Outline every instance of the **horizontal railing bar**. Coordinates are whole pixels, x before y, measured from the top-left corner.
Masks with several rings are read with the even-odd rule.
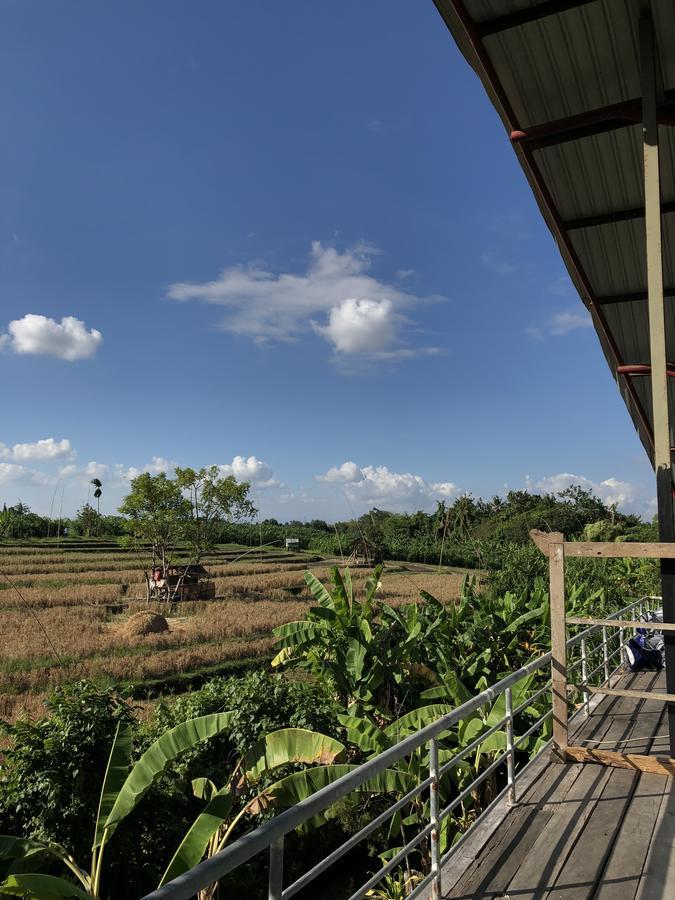
[[[525,740],[545,722],[549,718],[553,715],[553,711],[549,710],[523,734],[521,736],[514,740],[514,746],[516,747]]]
[[[429,787],[433,781],[433,777],[429,776],[405,795],[384,811],[339,847],[285,889],[282,895],[283,900],[287,900],[297,893],[367,836],[383,824],[400,809]]]
[[[666,702],[675,702],[675,694],[625,689],[620,689],[606,688],[603,686],[592,686],[585,683],[580,685],[570,685],[577,690],[606,695],[617,696],[633,697],[641,699],[656,700]]]
[[[402,859],[408,856],[425,837],[430,834],[434,827],[434,823],[429,823],[384,866],[353,894],[349,898],[349,900],[360,900],[368,891],[397,866]]]
[[[567,646],[571,647],[579,643],[582,639],[590,637],[593,633],[600,632],[601,625],[595,625],[584,630],[567,639]],[[640,604],[651,598],[642,598],[611,614],[610,618],[614,621],[620,616],[631,611]],[[566,621],[570,624],[571,620]]]
[[[611,654],[608,654],[608,661],[610,660],[618,654],[620,653],[623,648],[623,645],[621,645],[615,649]],[[616,673],[621,666],[614,670]]]
[[[439,817],[441,821],[447,817],[463,800],[497,768],[505,761],[509,754],[506,750],[482,772],[449,804],[440,812]]]
[[[675,558],[675,543],[649,542],[586,542],[564,541],[564,553],[566,557],[615,558]]]
[[[512,711],[513,718],[525,709],[539,698],[543,693],[552,693],[552,685],[547,684],[532,695],[532,696],[522,703]]]
[[[571,624],[582,624],[598,626],[610,626],[620,628],[643,628],[658,631],[675,631],[675,623],[650,622],[639,620],[594,619],[583,617],[569,617],[566,621]]]
[[[496,731],[506,723],[507,717],[505,717],[487,730],[483,732],[468,745],[440,767],[439,772],[439,777],[441,777],[458,763],[460,762]]]
[[[586,679],[587,681],[595,674],[604,669],[605,661],[603,660],[599,665],[587,673]]]

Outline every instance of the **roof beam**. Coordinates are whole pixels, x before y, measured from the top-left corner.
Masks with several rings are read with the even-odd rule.
[[[476,29],[481,37],[497,34],[509,29],[537,21],[550,16],[559,14],[578,7],[587,5],[598,0],[550,0],[533,7],[516,11],[485,21],[476,24]]]
[[[515,130],[510,133],[510,140],[514,143],[526,146],[528,150],[532,151],[637,124],[642,123],[642,102],[640,97],[632,100],[626,101],[541,124],[531,126],[524,130]],[[660,106],[657,113],[659,125],[675,125],[675,113],[673,109],[673,97],[670,91],[665,103]]]
[[[584,228],[591,227],[644,218],[644,206],[634,207],[634,208],[619,210],[593,216],[586,216],[564,221],[563,225],[567,231]],[[662,215],[675,212],[675,201],[661,203],[661,211]]]
[[[595,296],[594,301],[595,305],[609,305],[619,303],[642,301],[647,300],[647,291],[639,291],[636,292],[619,295]],[[675,297],[675,287],[666,287],[663,291],[663,296],[669,298]]]

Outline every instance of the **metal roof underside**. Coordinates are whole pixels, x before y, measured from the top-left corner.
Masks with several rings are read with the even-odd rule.
[[[456,43],[481,80],[502,121],[577,290],[590,312],[608,363],[647,452],[653,462],[653,430],[650,376],[617,375],[617,366],[650,363],[646,277],[641,99],[638,35],[639,3],[633,0],[434,0]],[[657,82],[660,86],[659,115],[664,291],[666,298],[667,359],[675,361],[675,2],[671,0],[651,0],[657,55]],[[675,378],[668,379],[671,409],[675,409]]]

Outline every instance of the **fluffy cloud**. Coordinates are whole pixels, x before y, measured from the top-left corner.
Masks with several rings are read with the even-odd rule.
[[[226,307],[227,312],[221,326],[228,331],[260,342],[272,340],[294,340],[312,328],[329,342],[339,354],[372,354],[398,348],[402,327],[407,321],[402,312],[420,303],[422,298],[381,281],[368,274],[374,249],[364,244],[341,253],[318,242],[313,242],[309,262],[305,274],[273,273],[255,264],[226,268],[215,281],[204,283],[177,283],[170,286],[167,296],[178,301],[199,301]],[[408,355],[425,351],[407,347]]]
[[[323,475],[317,476],[317,480],[330,483],[343,485],[348,498],[353,501],[359,501],[367,505],[386,504],[388,508],[405,509],[428,507],[437,499],[452,497],[458,493],[458,487],[450,482],[427,482],[422,476],[410,473],[398,473],[390,471],[387,466],[372,466],[360,467],[348,460],[340,466],[334,466]]]
[[[90,461],[84,466],[79,466],[72,464],[64,466],[59,470],[58,475],[59,479],[66,480],[71,480],[88,481],[94,478],[98,478],[102,480],[107,477],[110,467],[106,464],[101,463],[94,461]]]
[[[131,466],[126,467],[121,464],[117,464],[114,469],[116,481],[130,481],[142,474],[146,472],[155,475],[162,473],[169,473],[177,464],[160,456],[153,456],[150,462],[141,467]]]
[[[60,323],[55,320],[41,315],[27,314],[21,319],[11,321],[8,326],[8,334],[3,335],[2,345],[8,345],[16,354],[34,354],[47,355],[70,361],[91,357],[95,354],[102,341],[102,333],[95,329],[87,330],[83,321],[71,316],[63,317]]]
[[[564,336],[573,330],[591,328],[593,324],[590,314],[583,309],[570,310],[564,311],[553,314],[547,322],[542,326],[530,326],[525,330],[532,338],[541,339],[545,335],[560,336]]]
[[[10,456],[18,460],[49,460],[69,458],[73,458],[75,453],[68,439],[56,440],[52,436],[32,443],[17,443],[11,449],[0,445],[0,455],[5,457]]]
[[[616,504],[625,511],[644,513],[649,506],[651,499],[643,485],[622,481],[612,477],[596,483],[586,477],[569,473],[559,473],[535,481],[528,476],[526,478],[526,486],[529,491],[547,493],[557,493],[564,490],[572,485],[579,485],[584,489],[592,492],[607,504]]]
[[[384,350],[394,342],[396,328],[396,319],[391,302],[386,299],[380,301],[348,299],[330,310],[327,326],[315,325],[315,330],[331,342],[338,353],[352,354]]]
[[[262,488],[279,487],[280,483],[275,477],[272,469],[268,464],[254,456],[245,457],[239,455],[234,457],[231,463],[219,466],[219,470],[223,476],[234,476],[238,482],[250,481],[253,487]]]
[[[38,470],[28,468],[24,466],[11,463],[0,463],[0,484],[21,481],[21,482],[45,485],[54,483],[54,478]]]
[[[347,461],[338,467],[333,465],[324,475],[315,476],[320,481],[335,483],[354,483],[363,480],[364,476],[360,467],[351,461]]]

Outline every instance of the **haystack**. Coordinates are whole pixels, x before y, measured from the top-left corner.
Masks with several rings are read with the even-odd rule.
[[[121,629],[123,634],[127,637],[132,637],[165,632],[169,630],[168,622],[164,616],[152,612],[140,611],[130,617]]]

